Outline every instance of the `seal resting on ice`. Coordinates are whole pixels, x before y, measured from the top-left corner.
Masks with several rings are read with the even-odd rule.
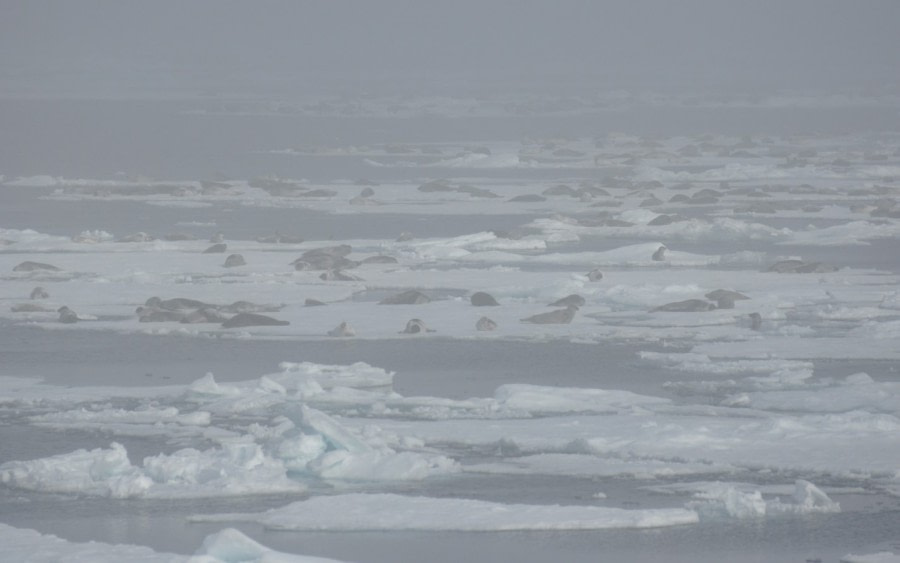
[[[499,304],[494,297],[489,294],[485,292],[476,292],[470,297],[470,301],[473,306],[481,307],[482,306],[499,306]]]
[[[718,289],[705,294],[706,298],[712,301],[718,301],[723,298],[731,299],[733,301],[750,299],[749,297],[739,292],[730,290]]]
[[[703,312],[716,309],[716,305],[708,301],[699,299],[690,299],[688,300],[674,302],[662,305],[658,307],[651,309],[651,312]]]
[[[203,251],[204,254],[211,253],[223,253],[227,251],[227,245],[224,243],[216,243],[209,247]]]
[[[574,319],[575,313],[579,310],[577,306],[571,305],[565,308],[535,315],[519,320],[526,322],[536,324],[568,324]]]
[[[665,261],[665,255],[668,249],[663,245],[662,245],[653,253],[652,258],[653,261]]]
[[[749,327],[753,330],[756,331],[760,330],[761,326],[762,319],[759,313],[754,312],[748,315],[750,319],[751,326]]]
[[[319,278],[324,281],[363,281],[363,279],[358,276],[351,274],[346,273],[339,270],[329,270],[319,275]]]
[[[258,304],[242,300],[232,303],[232,304],[219,307],[209,307],[219,310],[220,312],[229,314],[244,313],[275,312],[279,311],[286,306],[283,304]]]
[[[572,294],[551,303],[547,306],[562,307],[567,307],[571,306],[580,307],[585,304],[585,299],[581,296],[576,294]]]
[[[408,321],[406,326],[404,330],[399,333],[404,334],[418,334],[428,332],[435,332],[435,331],[426,327],[424,323],[421,319],[414,318]]]
[[[303,270],[307,269],[316,270],[321,270],[351,268],[356,267],[359,263],[345,258],[352,250],[352,246],[345,244],[311,249],[306,251],[298,258],[290,263],[298,270]]]
[[[30,299],[34,300],[39,299],[45,299],[49,298],[49,295],[43,287],[38,286],[34,288],[30,294]]]
[[[31,261],[24,261],[13,268],[13,272],[49,271],[61,271],[61,268],[49,264]]]
[[[373,255],[362,260],[360,264],[397,264],[398,260],[394,257],[383,255]]]
[[[289,321],[279,320],[268,316],[255,313],[239,313],[221,324],[222,328],[236,328],[254,326],[281,326],[290,325]]]
[[[139,307],[135,310],[138,316],[139,322],[181,322],[186,315],[183,311],[153,307]]]
[[[599,269],[595,269],[587,274],[588,280],[592,282],[601,281],[603,278],[603,273]]]
[[[356,335],[354,328],[348,323],[345,321],[340,323],[337,327],[328,332],[328,336],[337,337],[351,337]]]
[[[80,320],[75,312],[68,307],[64,306],[58,309],[59,316],[59,320],[61,323],[72,324],[77,322]]]
[[[228,320],[228,316],[223,314],[218,309],[211,307],[196,310],[192,312],[183,315],[179,322],[183,324],[221,323]]]
[[[491,331],[495,330],[498,326],[496,322],[491,319],[487,317],[481,317],[476,324],[476,329],[479,331]]]
[[[164,300],[155,296],[148,299],[145,303],[146,306],[158,309],[173,310],[192,310],[216,306],[200,301],[187,298],[175,298]]]
[[[306,253],[299,258],[291,263],[297,271],[310,270],[330,270],[351,269],[357,267],[360,263],[356,261],[348,259],[343,256],[326,254],[308,254]]]
[[[398,294],[384,298],[378,304],[382,304],[394,305],[398,304],[421,304],[430,302],[431,300],[428,296],[416,290],[408,290]]]
[[[223,265],[223,267],[229,268],[233,267],[237,267],[246,265],[246,261],[241,254],[230,254],[226,259]]]

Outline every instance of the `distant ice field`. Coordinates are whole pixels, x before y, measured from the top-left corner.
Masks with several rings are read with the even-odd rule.
[[[0,560],[34,552],[48,562],[63,552],[85,560],[208,561],[308,561],[307,556],[349,561],[597,561],[598,549],[613,560],[728,561],[868,561],[900,554],[900,125],[896,101],[767,99],[750,102],[600,98],[589,100],[360,100],[323,103],[238,101],[145,102],[1,101],[0,168]]]

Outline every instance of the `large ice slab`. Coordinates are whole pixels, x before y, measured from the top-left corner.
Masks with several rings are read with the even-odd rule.
[[[0,483],[7,487],[46,492],[78,494],[111,498],[181,498],[274,493],[298,493],[307,489],[303,484],[287,477],[284,465],[279,461],[265,455],[258,445],[244,441],[235,441],[220,448],[203,451],[187,448],[168,455],[162,454],[146,457],[141,466],[133,465],[128,459],[126,450],[121,444],[113,443],[106,449],[82,450],[34,460],[6,462],[0,466]]]
[[[227,528],[206,537],[194,555],[190,556],[155,551],[144,546],[105,543],[93,541],[89,542],[71,542],[50,534],[41,534],[34,530],[17,528],[0,523],[0,560],[23,563],[118,563],[124,561],[135,563],[339,563],[333,559],[285,553],[273,550],[258,543],[236,529]]]
[[[289,530],[368,531],[405,530],[428,531],[502,531],[525,530],[576,530],[663,527],[697,523],[697,514],[691,510],[679,509],[661,509],[631,510],[590,506],[549,506],[495,503],[476,500],[415,497],[392,494],[347,494],[317,497],[258,514],[229,514],[192,517],[196,521],[217,521],[242,520],[258,522],[270,529]]]

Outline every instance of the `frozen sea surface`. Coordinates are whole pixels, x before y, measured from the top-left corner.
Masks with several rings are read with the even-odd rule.
[[[840,108],[767,104],[689,108],[674,102],[534,114],[529,106],[404,101],[390,108],[372,99],[360,102],[351,118],[301,104],[280,112],[260,103],[0,102],[0,117],[31,137],[0,136],[0,539],[0,558],[41,553],[48,562],[62,552],[90,560],[177,561],[195,553],[219,561],[321,557],[350,561],[598,561],[875,561],[900,554],[900,345],[900,141],[895,102]],[[196,299],[220,315],[217,322],[178,323],[190,311],[154,305],[151,297]],[[232,328],[220,322],[242,310],[259,311],[280,323]],[[424,294],[419,304],[378,304],[407,289]],[[563,324],[534,321],[575,302]],[[499,305],[474,307],[468,297],[487,291]],[[225,267],[225,257],[239,252],[247,264]],[[206,253],[220,232],[226,253]],[[77,323],[62,322],[62,305],[77,313]],[[476,330],[480,316],[493,319],[493,330]],[[428,330],[407,334],[411,318]]]

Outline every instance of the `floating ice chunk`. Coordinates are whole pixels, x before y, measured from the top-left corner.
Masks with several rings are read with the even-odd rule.
[[[101,230],[86,230],[72,237],[72,242],[93,244],[112,241],[115,237],[111,233]]]
[[[300,409],[301,418],[300,424],[304,431],[311,430],[315,433],[320,434],[331,449],[344,450],[351,453],[366,453],[374,450],[367,443],[353,434],[328,414],[301,404]]]
[[[846,223],[812,230],[794,232],[787,240],[779,242],[779,244],[786,244],[812,246],[833,246],[868,245],[870,240],[897,238],[900,234],[900,225],[895,221],[888,223],[878,223],[866,221],[854,221]]]
[[[410,452],[396,452],[388,448],[376,448],[357,436],[333,418],[320,411],[301,404],[299,426],[305,436],[292,439],[279,447],[277,455],[282,456],[292,470],[308,472],[325,479],[374,481],[401,480],[420,480],[433,475],[452,473],[460,470],[455,460],[439,455],[427,455]],[[288,418],[297,418],[297,410],[288,413]]]
[[[799,387],[789,384],[785,385],[786,389],[780,390],[775,386],[728,399],[725,403],[766,410],[788,412],[847,413],[857,410],[900,416],[900,383],[892,382],[875,382],[868,374],[858,373],[848,377],[843,381],[825,383],[814,386],[808,385]]]
[[[292,555],[275,551],[262,545],[235,529],[227,528],[219,532],[206,537],[201,547],[190,560],[190,563],[337,563],[337,560],[318,557],[298,555]]]
[[[279,395],[287,395],[287,391],[285,387],[278,382],[266,376],[263,376],[259,378],[257,389],[265,393],[271,393]]]
[[[372,531],[405,530],[432,531],[593,530],[600,529],[649,528],[698,523],[698,513],[684,509],[657,509],[631,510],[590,506],[579,506],[504,504],[468,499],[413,497],[391,494],[346,494],[316,497],[258,514],[234,514],[193,516],[190,520],[199,522],[220,521],[255,521],[270,529],[287,530]]]
[[[713,519],[726,517],[735,518],[758,518],[776,515],[840,512],[840,505],[832,500],[820,489],[806,480],[796,480],[792,500],[784,502],[779,499],[765,500],[759,490],[749,492],[740,490],[733,485],[721,483],[711,483],[708,488],[697,495],[701,500],[689,502],[686,507],[696,510],[703,519]]]
[[[50,534],[41,534],[35,530],[18,528],[0,523],[0,560],[12,562],[47,563],[55,562],[78,563],[98,563],[126,561],[136,563],[188,563],[188,556],[157,552],[145,546],[99,543],[95,541],[83,543],[71,542]],[[207,563],[220,563],[219,560],[211,560]]]
[[[55,177],[47,175],[33,175],[35,176],[19,177],[6,182],[6,185],[24,187],[48,187],[60,185],[66,181],[61,177]]]
[[[0,560],[36,563],[64,562],[73,563],[89,562],[94,563],[127,561],[133,563],[338,563],[337,560],[278,552],[261,545],[235,529],[228,528],[207,537],[193,557],[156,551],[144,546],[102,543],[94,541],[83,543],[71,542],[50,534],[41,534],[34,530],[17,528],[0,523]]]
[[[879,552],[875,553],[862,555],[848,554],[844,556],[840,559],[840,563],[900,563],[900,554],[896,554],[891,552]]]
[[[614,477],[628,477],[642,479],[670,478],[678,475],[722,474],[731,472],[735,469],[727,465],[708,464],[679,461],[642,458],[629,458],[625,456],[608,456],[574,453],[544,453],[531,455],[515,455],[502,461],[491,463],[467,464],[464,468],[464,472],[510,475],[546,475],[587,477],[594,478],[607,476]],[[511,448],[515,451],[514,443]]]
[[[579,412],[608,413],[624,411],[629,412],[639,407],[648,407],[670,403],[669,399],[639,395],[628,391],[576,388],[566,388],[520,384],[507,384],[497,388],[493,396],[501,406],[508,409],[526,411],[532,413],[546,413]]]
[[[704,373],[727,376],[750,375],[736,379],[730,379],[707,381],[690,381],[668,382],[664,386],[671,389],[688,391],[692,393],[715,395],[725,392],[782,390],[786,389],[805,388],[813,375],[814,367],[812,362],[770,358],[762,359],[729,360],[713,359],[703,354],[691,353],[671,353],[639,352],[641,358],[669,369],[694,373]],[[748,395],[730,397],[725,403],[734,406],[749,406]]]
[[[372,451],[361,453],[354,453],[344,450],[331,450],[308,464],[308,469],[325,479],[377,481],[420,480],[436,475],[459,472],[459,466],[454,460],[440,455],[424,455],[412,452]]]
[[[234,397],[242,394],[241,390],[234,386],[223,386],[218,384],[215,380],[214,376],[211,372],[207,372],[203,377],[191,383],[188,387],[186,394],[189,397]]]
[[[392,384],[395,373],[384,369],[372,366],[364,362],[357,362],[347,365],[331,365],[308,362],[283,362],[278,365],[282,373],[268,376],[290,389],[295,388],[297,382],[308,378],[313,380],[326,389],[338,386],[345,387],[372,387],[387,386]]]
[[[870,320],[851,330],[849,334],[854,337],[866,339],[893,340],[900,338],[900,320],[878,321],[874,320]]]
[[[840,511],[840,504],[830,499],[827,494],[810,482],[803,480],[796,480],[792,501],[784,502],[778,500],[768,503],[768,511],[778,513],[793,513],[797,514],[814,513],[831,513]]]
[[[187,448],[168,455],[162,454],[144,459],[143,472],[161,486],[147,495],[155,498],[180,497],[196,497],[283,492],[287,491],[298,492],[306,489],[303,485],[288,478],[283,463],[264,454],[260,446],[251,442],[239,440],[225,443],[221,448],[203,451]]]
[[[900,291],[893,291],[883,297],[879,305],[880,308],[895,310],[900,310]]]
[[[714,487],[698,495],[705,500],[688,502],[687,507],[697,511],[702,519],[737,518],[760,518],[766,516],[767,504],[759,491],[747,492],[740,491],[733,486],[723,485],[719,487]]]
[[[182,413],[175,407],[162,407],[149,406],[133,410],[121,409],[110,409],[90,410],[82,409],[67,411],[58,411],[30,417],[29,421],[35,424],[71,427],[79,426],[84,427],[120,423],[135,425],[174,424],[182,426],[208,426],[210,422],[210,413],[202,411]]]
[[[309,463],[323,455],[327,449],[327,445],[323,436],[318,434],[310,435],[302,434],[292,438],[284,439],[278,446],[275,455],[284,462],[288,470],[297,471],[306,471]]]
[[[0,482],[9,487],[30,490],[51,492],[83,494],[115,498],[123,498],[143,496],[153,485],[153,481],[130,463],[125,449],[121,444],[112,443],[109,449],[81,450],[40,459],[25,461],[12,461],[0,465]]]
[[[133,466],[129,461],[124,446],[114,442],[109,449],[82,450],[36,460],[7,462],[0,466],[0,482],[10,487],[38,491],[79,494],[112,498],[184,498],[283,492],[298,492],[306,489],[303,485],[287,478],[284,464],[265,455],[258,445],[243,440],[224,444],[222,448],[203,451],[184,449],[169,455],[162,454],[145,458],[143,467]]]

